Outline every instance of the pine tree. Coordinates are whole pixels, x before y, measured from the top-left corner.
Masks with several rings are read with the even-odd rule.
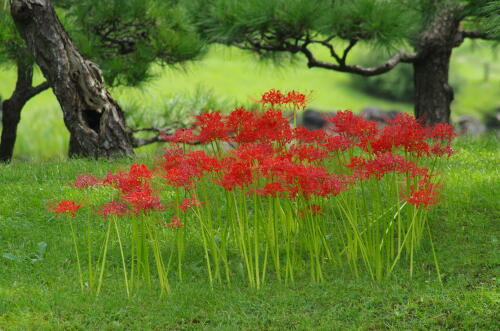
[[[17,100],[14,95],[4,102],[4,118],[16,118],[3,123],[2,140],[0,144],[0,160],[10,161],[15,139],[15,133],[23,105],[44,88],[52,88],[61,105],[65,123],[70,133],[70,156],[107,156],[115,154],[131,155],[134,147],[159,140],[158,136],[147,139],[135,138],[125,122],[122,110],[107,91],[106,86],[126,85],[135,86],[152,78],[151,68],[154,63],[170,65],[193,59],[202,52],[203,44],[191,25],[187,23],[185,12],[174,0],[163,1],[159,0],[53,0],[11,0],[11,9],[0,12],[0,38],[6,41],[0,45],[0,63],[14,63],[19,68],[29,68],[29,84],[25,83],[20,88],[24,97],[12,111],[5,111],[5,103],[9,100]],[[47,81],[35,89],[31,87],[31,79],[34,62],[38,64]],[[17,86],[22,81],[28,81],[19,72]],[[57,8],[56,16],[53,6]]]
[[[412,63],[414,71],[415,93],[415,116],[428,125],[450,121],[450,105],[454,97],[453,90],[448,82],[449,63],[453,49],[461,45],[465,38],[495,39],[500,41],[498,12],[500,5],[500,0],[289,0],[197,0],[188,2],[191,7],[189,11],[193,16],[199,29],[209,41],[232,45],[255,52],[263,56],[274,56],[281,54],[299,54],[305,57],[309,68],[321,68],[365,76],[379,75],[388,72],[400,63]],[[391,50],[393,55],[384,62],[371,68],[351,63],[349,54],[359,44],[366,44]],[[330,55],[328,60],[320,59],[317,53],[318,47],[324,47]]]

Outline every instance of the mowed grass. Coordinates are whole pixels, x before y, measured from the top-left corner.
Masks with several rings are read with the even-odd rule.
[[[172,279],[173,292],[160,299],[157,289],[143,289],[127,300],[118,266],[114,271],[106,274],[103,292],[97,299],[80,294],[71,239],[64,226],[46,208],[47,202],[67,197],[75,190],[66,186],[78,173],[89,172],[99,175],[130,164],[132,160],[100,161],[74,160],[70,161],[18,162],[0,166],[0,290],[0,330],[121,330],[125,329],[142,330],[344,330],[352,329],[371,330],[439,330],[443,329],[466,330],[499,330],[499,317],[498,273],[500,269],[498,248],[500,212],[498,188],[500,181],[498,138],[492,135],[478,139],[461,137],[454,146],[460,152],[453,156],[444,170],[446,180],[442,203],[430,211],[430,222],[443,279],[442,285],[438,282],[430,248],[426,247],[418,256],[414,279],[409,278],[406,266],[402,265],[391,279],[377,284],[365,278],[354,279],[349,273],[330,273],[326,282],[319,284],[311,283],[307,276],[292,285],[284,285],[271,280],[260,290],[249,289],[241,278],[229,286],[219,286],[211,290],[203,274],[202,254],[190,257],[186,262],[187,276],[181,284]],[[48,244],[42,259],[36,257],[40,241]]]
[[[310,107],[325,111],[344,109],[350,109],[356,112],[369,105],[375,105],[385,109],[396,109],[412,112],[412,105],[372,97],[353,87],[350,75],[318,68],[308,69],[305,60],[298,56],[294,61],[284,60],[278,63],[260,61],[251,53],[236,49],[222,46],[213,46],[201,60],[185,64],[176,68],[156,68],[157,77],[137,88],[113,88],[112,93],[125,110],[139,107],[146,112],[158,113],[158,109],[165,109],[169,101],[180,95],[186,98],[192,98],[196,91],[209,91],[214,97],[231,106],[235,104],[248,104],[251,98],[257,98],[262,92],[272,88],[288,90],[293,89],[303,92],[311,93]],[[490,111],[499,105],[500,85],[500,65],[495,52],[488,43],[474,43],[468,42],[454,51],[450,71],[451,81],[460,81],[460,90],[456,93],[452,113],[455,118],[462,114],[472,114],[480,117],[484,112]],[[23,111],[18,138],[14,153],[17,159],[34,159],[65,158],[68,142],[68,133],[64,126],[58,103],[51,91],[47,91],[32,99]],[[13,68],[0,67],[0,94],[4,99],[10,95],[15,86],[16,74]],[[353,55],[353,64],[356,58],[363,56],[370,56],[371,49],[361,47]],[[489,66],[489,78],[485,81],[485,66]],[[319,48],[320,58],[326,58],[327,54]],[[42,79],[39,72],[35,80],[39,83]]]

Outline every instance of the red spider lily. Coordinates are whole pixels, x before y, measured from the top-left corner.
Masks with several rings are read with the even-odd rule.
[[[449,144],[443,145],[439,143],[435,143],[430,149],[430,153],[437,156],[443,156],[452,157],[450,156],[456,153],[456,152],[457,151],[453,150]]]
[[[51,206],[49,206],[49,210],[56,213],[57,215],[65,213],[69,213],[73,217],[77,216],[76,215],[76,211],[80,209],[82,205],[78,205],[75,201],[71,200],[63,200],[61,201],[55,205]]]
[[[201,177],[204,173],[209,172],[220,171],[220,164],[217,159],[206,154],[206,152],[202,150],[197,151],[193,151],[186,154],[184,158],[183,163],[187,164],[193,167],[193,171],[192,175],[196,177]]]
[[[253,113],[246,110],[242,108],[238,108],[233,110],[226,119],[226,124],[229,137],[230,136],[229,140],[239,143],[249,143],[257,141],[259,138],[259,134],[258,129],[256,124],[257,116]]]
[[[192,130],[193,129],[186,129],[182,128],[176,130],[173,135],[168,135],[162,132],[161,133],[162,139],[165,141],[170,142],[181,143],[190,144],[194,144],[197,140],[197,139]]]
[[[133,164],[132,164],[129,171],[129,175],[131,178],[146,180],[151,179],[153,175],[152,174],[145,164],[141,164],[135,163]]]
[[[201,115],[196,115],[197,121],[195,125],[200,128],[200,132],[197,138],[200,143],[208,143],[215,140],[219,139],[221,140],[227,138],[227,127],[223,121],[223,117],[220,112],[214,111],[206,111]]]
[[[328,136],[323,143],[320,144],[325,150],[329,152],[333,152],[344,151],[354,146],[354,144],[351,140],[346,137],[342,136]]]
[[[290,103],[299,108],[303,109],[307,103],[307,99],[306,95],[299,92],[293,90],[284,95],[280,90],[272,89],[262,94],[261,98],[258,102],[265,104],[269,104],[273,107],[278,104],[288,104]]]
[[[181,148],[173,148],[169,149],[165,149],[165,152],[163,156],[164,160],[163,161],[159,163],[165,170],[171,169],[176,167],[182,163],[184,159],[184,150]]]
[[[123,199],[128,202],[132,205],[136,214],[138,214],[141,212],[146,213],[151,210],[162,210],[165,208],[160,202],[159,198],[152,195],[152,189],[147,185],[143,185],[143,186],[136,188],[124,195]]]
[[[224,158],[228,161],[231,161],[226,165],[227,169],[223,170],[223,177],[215,183],[223,186],[226,190],[230,191],[239,186],[246,186],[250,185],[253,181],[252,171],[251,164],[248,162],[239,161],[231,158]]]
[[[284,99],[286,103],[290,103],[294,104],[297,108],[303,109],[307,103],[307,99],[305,94],[300,93],[296,91],[292,90],[293,91],[288,92]]]
[[[334,131],[338,133],[343,134],[349,137],[356,137],[363,140],[370,139],[377,131],[376,123],[372,121],[366,120],[359,116],[355,116],[351,111],[347,110],[345,111],[339,111],[335,116],[327,117],[327,121],[331,122],[335,127]],[[361,143],[365,143],[362,140]]]
[[[119,172],[115,174],[109,172],[103,180],[102,183],[116,188],[120,190],[122,194],[126,194],[142,186],[143,184],[139,177],[130,176],[129,173],[123,172]]]
[[[410,178],[428,176],[428,169],[419,167],[413,162],[407,160],[402,156],[398,154],[387,153],[378,155],[375,159],[369,160],[356,156],[351,158],[350,163],[345,166],[352,170],[355,177],[359,179],[366,179],[373,177],[379,180],[389,173],[394,172],[398,174],[408,174]]]
[[[413,186],[411,187],[411,191],[409,196],[405,200],[411,204],[418,208],[421,207],[428,209],[430,205],[435,205],[438,201],[438,190],[440,186],[438,184],[432,183],[426,178],[420,180],[417,187]]]
[[[266,183],[264,187],[256,190],[255,191],[257,194],[276,197],[279,196],[285,196],[286,193],[289,192],[288,188],[284,187],[281,183],[277,182],[269,182],[271,183]]]
[[[243,161],[252,163],[254,162],[261,163],[265,160],[270,158],[274,156],[275,150],[270,142],[265,143],[253,143],[240,145],[237,149],[234,150],[232,154],[237,158]]]
[[[264,104],[270,103],[273,108],[275,106],[273,105],[285,103],[287,102],[287,98],[285,95],[284,96],[280,90],[272,89],[262,94],[262,98],[258,101]]]
[[[299,210],[299,217],[303,217],[310,214],[310,215],[315,216],[323,216],[324,214],[320,205],[316,204],[310,204],[307,209],[303,210]]]
[[[283,116],[281,111],[270,108],[260,116],[258,118],[256,122],[256,128],[259,133],[259,140],[262,142],[269,142],[274,141],[284,143],[289,142],[293,138],[292,131],[288,119]]]
[[[178,216],[172,216],[171,222],[169,223],[163,223],[164,226],[173,229],[174,229],[185,226],[184,225],[184,223],[180,220]]]
[[[197,199],[195,195],[194,195],[189,198],[187,198],[183,199],[182,203],[178,206],[183,212],[186,212],[189,208],[198,207],[202,206],[204,202]]]
[[[331,194],[335,195],[339,193],[338,188],[339,190],[341,186],[337,178],[330,175],[326,169],[316,166],[307,166],[299,164],[288,168],[288,172],[286,175],[285,180],[291,185],[295,186],[298,192],[304,195],[304,197],[308,198],[313,195],[324,196]]]
[[[458,134],[454,132],[454,129],[452,125],[445,123],[436,123],[427,133],[427,137],[432,138],[438,140],[443,140],[448,142],[449,144],[457,135]]]
[[[100,214],[103,216],[115,215],[118,216],[124,216],[128,214],[129,210],[128,205],[122,202],[116,201],[111,201],[102,205],[98,212]]]
[[[183,187],[187,189],[190,189],[194,187],[194,183],[195,177],[199,176],[200,171],[191,165],[187,164],[183,164],[178,166],[174,168],[168,169],[164,177],[168,184],[178,187]]]
[[[91,174],[77,174],[75,180],[72,184],[71,182],[70,185],[80,189],[91,187],[95,186],[101,183],[101,182],[98,178]]]
[[[301,142],[308,143],[320,143],[322,142],[329,137],[324,130],[320,129],[314,130],[310,130],[302,126],[298,127],[293,129],[293,137],[299,141]]]
[[[291,161],[290,154],[281,154],[274,157],[266,158],[268,159],[263,159],[258,168],[259,173],[260,173],[265,177],[271,180],[277,179],[283,179],[287,177],[288,172],[290,168],[294,166],[293,162]]]
[[[410,115],[405,113],[398,114],[394,120],[389,121],[389,125],[384,128],[379,135],[370,142],[372,152],[377,153],[382,153],[389,152],[398,147],[403,147],[407,152],[416,154],[418,156],[425,156],[429,154],[429,145],[425,142],[426,136],[424,127]]]
[[[324,160],[328,155],[326,151],[315,146],[311,145],[292,145],[290,148],[290,152],[292,156],[298,160],[311,162]]]

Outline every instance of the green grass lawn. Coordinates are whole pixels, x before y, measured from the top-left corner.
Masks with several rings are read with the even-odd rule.
[[[412,112],[412,105],[375,98],[353,88],[350,75],[318,68],[308,69],[304,59],[299,57],[294,62],[286,61],[277,66],[269,62],[258,61],[252,54],[237,49],[214,45],[202,60],[187,64],[180,68],[157,68],[158,77],[138,88],[116,88],[111,91],[113,95],[125,109],[139,108],[148,113],[155,114],[168,107],[169,100],[180,95],[190,98],[197,90],[208,91],[217,99],[227,104],[248,104],[250,98],[258,97],[262,92],[271,88],[292,89],[311,93],[310,106],[325,111],[339,109],[351,109],[355,112],[366,106],[377,105],[386,109],[397,109]],[[463,114],[473,114],[479,116],[499,105],[500,85],[500,64],[489,44],[468,42],[454,51],[450,71],[451,81],[460,81],[460,91],[456,93],[452,112],[454,117]],[[23,113],[14,155],[18,159],[34,159],[62,158],[67,154],[68,134],[64,126],[57,101],[51,91],[47,91],[32,99],[28,104]],[[0,94],[4,99],[10,95],[15,85],[15,70],[0,66]],[[353,54],[354,58],[371,51],[366,48],[359,48]],[[484,78],[484,65],[489,65],[490,71],[488,82]],[[35,81],[40,82],[41,78],[39,73]]]
[[[418,255],[414,278],[410,279],[404,263],[388,280],[376,283],[364,278],[354,279],[351,274],[332,272],[324,283],[312,284],[306,276],[291,286],[269,280],[261,290],[249,289],[243,280],[236,277],[231,286],[216,286],[212,291],[202,273],[203,264],[196,264],[194,259],[187,261],[185,281],[179,284],[172,278],[172,292],[160,299],[156,288],[142,290],[127,299],[119,273],[107,273],[102,294],[97,298],[80,294],[71,237],[46,207],[48,201],[70,196],[75,190],[66,185],[77,173],[90,172],[99,175],[129,164],[130,160],[92,162],[84,160],[29,162],[18,161],[10,165],[0,165],[0,289],[0,330],[149,330],[191,330],[195,329],[224,330],[341,330],[350,329],[373,330],[442,330],[495,330],[500,329],[498,279],[500,263],[498,251],[500,209],[498,205],[500,179],[498,137],[488,136],[479,139],[459,138],[455,145],[459,152],[449,162],[445,170],[446,183],[442,203],[430,211],[429,217],[443,280],[442,286],[437,280],[432,253],[428,246]],[[46,252],[40,252],[40,242],[47,243]]]

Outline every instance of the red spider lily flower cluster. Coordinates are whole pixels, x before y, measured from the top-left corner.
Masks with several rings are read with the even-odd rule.
[[[178,207],[180,207],[178,208],[184,212],[185,212],[190,208],[196,207],[200,207],[202,206],[204,202],[203,201],[199,201],[194,195],[189,198],[185,198]]]
[[[119,190],[120,195],[116,203],[102,208],[101,213],[105,216],[106,212],[120,216],[126,215],[128,210],[132,210],[135,214],[146,213],[150,211],[165,209],[161,203],[159,197],[155,195],[151,186],[151,181],[153,177],[153,172],[147,168],[145,164],[139,164],[135,163],[130,167],[129,171],[122,171],[115,173],[109,173],[102,181],[103,185],[108,185]]]
[[[70,185],[77,188],[82,189],[95,186],[100,184],[101,182],[98,178],[91,174],[77,174],[74,182],[70,183]]]
[[[306,95],[293,90],[287,93],[288,94],[283,94],[280,90],[272,89],[264,93],[263,93],[259,102],[265,104],[269,104],[272,108],[276,105],[291,104],[298,108],[303,109],[307,103],[307,99]]]
[[[63,200],[58,203],[49,207],[49,211],[50,210],[58,215],[61,214],[71,214],[72,218],[76,216],[77,209],[78,211],[82,206],[76,203],[75,201],[71,200]]]
[[[180,220],[178,216],[172,216],[171,221],[170,223],[164,222],[163,225],[168,228],[174,229],[185,226],[184,225],[184,223]]]
[[[167,186],[185,190],[189,198],[185,198],[175,208],[184,212],[203,205],[196,197],[198,184],[207,181],[229,191],[242,190],[246,193],[266,197],[294,199],[298,197],[305,198],[336,196],[361,181],[370,180],[380,180],[389,174],[404,176],[409,180],[405,200],[418,207],[427,207],[437,202],[437,192],[433,177],[428,169],[419,165],[420,158],[448,156],[454,153],[450,145],[456,135],[451,125],[438,124],[430,128],[424,127],[410,115],[400,114],[380,130],[374,122],[366,120],[348,111],[342,111],[326,119],[331,123],[333,133],[322,130],[311,131],[301,127],[293,128],[290,122],[276,106],[289,105],[299,108],[303,107],[307,99],[306,95],[293,91],[286,93],[273,89],[262,95],[259,102],[270,107],[262,111],[252,111],[239,107],[226,115],[216,111],[207,111],[197,117],[194,129],[180,129],[164,139],[174,144],[173,148],[166,149],[162,159],[156,166],[155,173],[143,164],[133,164],[128,171],[111,172],[101,180],[90,174],[79,174],[72,186],[83,188],[99,185],[107,185],[116,188],[120,194],[117,199],[101,206],[99,213],[105,216],[112,215],[123,216],[131,212],[137,214],[164,210],[169,203],[164,204],[160,199],[159,189],[153,186],[153,178],[160,177]],[[219,146],[218,152],[210,154],[203,150],[189,150],[177,144],[190,145],[194,144]],[[222,152],[221,142],[227,142],[235,146],[232,150]],[[332,158],[338,166],[332,168]],[[320,214],[319,208],[312,214]],[[345,159],[347,150],[350,157]]]
[[[118,201],[110,201],[101,206],[101,207],[98,212],[100,214],[103,216],[108,216],[112,215],[119,216],[124,216],[128,214],[129,213],[129,209],[128,205],[122,202]]]
[[[434,183],[430,182],[427,178],[422,178],[418,183],[418,185],[412,185],[410,195],[404,199],[417,207],[422,207],[426,209],[438,202],[439,196],[438,191],[441,185]]]

